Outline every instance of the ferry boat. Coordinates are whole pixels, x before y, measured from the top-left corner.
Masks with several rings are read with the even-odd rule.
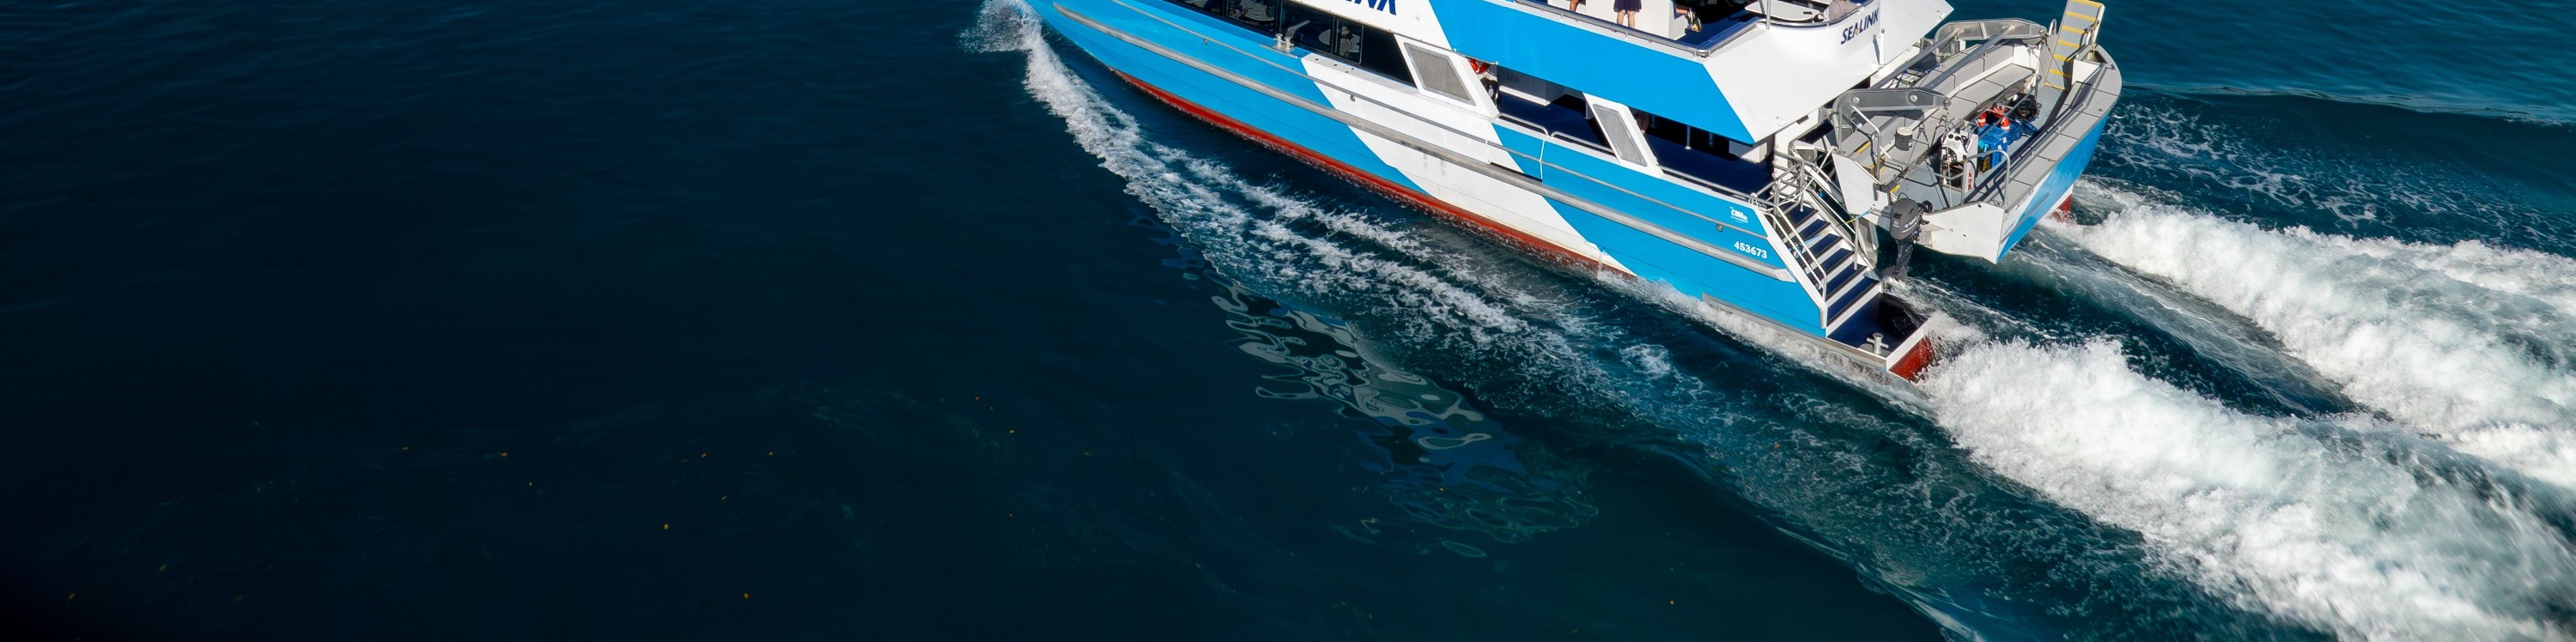
[[[2051,26],[2017,18],[1944,22],[1953,9],[1943,0],[1032,0],[1050,27],[1136,86],[1178,109],[1402,200],[1586,266],[1668,285],[1701,301],[1708,312],[1769,326],[1856,372],[1913,379],[1930,363],[1932,313],[1888,290],[1903,274],[1913,246],[1997,262],[2050,211],[2064,209],[2122,90],[2118,67],[2097,42],[2104,6],[2090,0],[2071,0]]]

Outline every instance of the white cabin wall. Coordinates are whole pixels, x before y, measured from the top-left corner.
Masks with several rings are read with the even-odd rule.
[[[1451,151],[1508,169],[1521,164],[1503,148],[1499,132],[1485,113],[1447,100],[1424,95],[1416,89],[1378,78],[1374,73],[1357,70],[1320,55],[1308,55],[1303,59],[1305,73],[1322,83],[1323,92],[1334,108]],[[1616,270],[1634,274],[1577,231],[1544,196],[1354,127],[1353,133],[1381,160],[1431,197]]]
[[[1301,4],[1332,15],[1408,37],[1446,49],[1450,49],[1450,44],[1429,0],[1384,0],[1385,9],[1373,7],[1370,3],[1378,0],[1304,0]]]
[[[1863,83],[1887,61],[1932,31],[1953,9],[1943,0],[1877,0],[1832,25],[1808,27],[1758,27],[1762,32],[1735,39],[1706,60],[1711,75],[1753,138],[1769,137],[1796,120],[1811,114],[1843,92]]]

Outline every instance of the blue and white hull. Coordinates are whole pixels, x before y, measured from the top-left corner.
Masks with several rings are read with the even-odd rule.
[[[1891,42],[1888,34],[1929,32],[1950,10],[1937,0],[1888,0],[1813,6],[1761,0],[1762,7],[1675,9],[1671,0],[1647,0],[1637,28],[1602,19],[1611,0],[1594,0],[1575,10],[1529,0],[1036,0],[1037,8],[1055,30],[1141,88],[1176,108],[1408,202],[1580,264],[1669,285],[1721,313],[1775,327],[1863,370],[1912,378],[1932,356],[1925,316],[1885,290],[1887,204],[1912,195],[1894,164],[1923,165],[1901,153],[1848,152],[1849,142],[1915,113],[1855,107],[1848,123],[1833,102],[1849,91],[1975,58],[1953,43]],[[2081,132],[2081,149],[2040,150],[2065,133],[2047,130],[1984,173],[2007,186],[2045,160],[2037,183],[1972,199],[1965,189],[1919,223],[1925,248],[1997,259],[2070,190],[2101,127],[2098,118]],[[1988,40],[1978,56],[2004,50]]]

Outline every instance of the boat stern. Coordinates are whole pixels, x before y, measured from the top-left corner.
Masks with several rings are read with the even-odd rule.
[[[1882,228],[1901,232],[1895,240],[1939,252],[1999,262],[2046,214],[2064,203],[2087,166],[2124,87],[2118,65],[2096,42],[2103,6],[2091,0],[2068,0],[2066,15],[2050,27],[2017,18],[1946,23],[1912,58],[1884,71],[1885,77],[1868,88],[1847,92],[1832,105],[1834,163],[1847,166],[1846,193],[1860,193],[1852,184],[1867,183],[1878,208],[1873,216]]]

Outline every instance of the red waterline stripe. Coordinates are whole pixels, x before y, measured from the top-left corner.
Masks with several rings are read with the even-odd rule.
[[[1179,97],[1122,72],[1111,70],[1118,76],[1156,98],[1186,113],[1238,135],[1286,153],[1411,206],[1471,224],[1541,253],[1545,256],[1570,263],[1576,267],[1597,271],[1605,270],[1632,278],[1630,274],[1503,224],[1438,200],[1253,127]]]
[[[1561,247],[1460,208],[1442,202],[1238,121],[1174,95],[1123,72],[1112,70],[1119,77],[1160,100],[1186,113],[1243,137],[1284,152],[1400,201],[1425,210],[1473,224],[1487,231],[1503,235],[1506,239],[1541,251],[1544,255],[1597,271],[1606,270],[1634,280],[1634,275],[1615,269]],[[1929,363],[1933,353],[1931,341],[1928,337],[1889,371],[1907,380],[1914,380]]]

